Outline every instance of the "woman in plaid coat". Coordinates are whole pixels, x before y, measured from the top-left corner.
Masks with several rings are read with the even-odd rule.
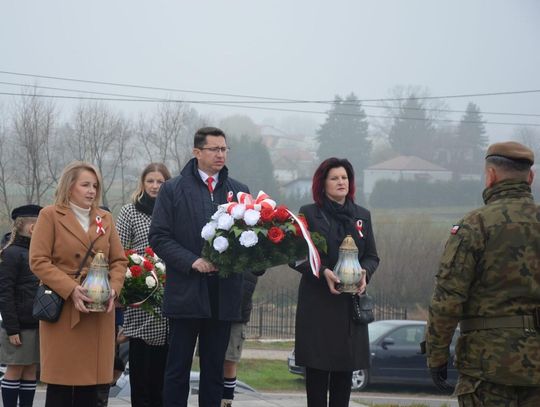
[[[156,315],[151,314],[139,308],[127,308],[125,312],[123,330],[124,335],[129,338],[129,356],[131,399],[132,407],[162,407],[162,399],[163,377],[168,349],[167,339],[168,333],[168,320],[162,316],[160,308],[155,309]],[[120,239],[125,249],[133,249],[143,256],[145,248],[149,246],[148,235],[155,200],[162,184],[171,177],[167,168],[162,163],[152,163],[145,168],[140,176],[137,190],[133,193],[132,202],[122,207],[117,221],[117,227]]]

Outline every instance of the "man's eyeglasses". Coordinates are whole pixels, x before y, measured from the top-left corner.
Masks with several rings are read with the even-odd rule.
[[[228,147],[202,147],[198,149],[201,150],[207,150],[214,154],[216,154],[220,152],[226,154],[224,153],[228,153],[230,150],[230,148]]]

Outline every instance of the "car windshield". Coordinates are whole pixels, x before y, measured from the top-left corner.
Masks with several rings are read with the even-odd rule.
[[[395,326],[392,322],[382,321],[377,321],[368,325],[369,337],[369,342],[373,342],[377,340],[382,336],[387,333],[389,329]]]

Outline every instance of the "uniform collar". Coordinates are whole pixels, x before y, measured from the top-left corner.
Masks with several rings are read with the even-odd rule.
[[[484,190],[482,195],[485,204],[487,204],[500,199],[511,198],[522,198],[524,197],[533,200],[530,186],[527,182],[513,179],[505,180],[497,183],[493,186]]]

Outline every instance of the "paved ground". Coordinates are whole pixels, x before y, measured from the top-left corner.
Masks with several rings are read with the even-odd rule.
[[[396,406],[408,406],[419,403],[434,407],[449,406],[453,407],[458,405],[454,398],[423,395],[409,395],[401,393],[394,394],[386,393],[367,393],[353,393],[351,398],[350,407],[367,407],[367,403],[390,404]],[[234,403],[234,407],[306,407],[305,395],[301,393],[245,393],[236,395]],[[129,398],[109,398],[109,407],[126,407],[131,406]],[[45,389],[39,389],[35,397],[34,407],[44,407]],[[197,395],[190,396],[189,407],[198,407]]]
[[[296,393],[297,394],[272,394],[253,393],[249,394],[239,394],[235,396],[234,407],[306,407],[305,395]],[[131,405],[129,398],[111,398],[109,401],[109,407],[126,407]],[[40,389],[37,393],[35,398],[34,407],[44,407],[45,391]],[[191,407],[198,407],[197,395],[192,396],[190,396],[189,405]],[[351,402],[350,406],[358,407],[362,407],[362,404]]]

